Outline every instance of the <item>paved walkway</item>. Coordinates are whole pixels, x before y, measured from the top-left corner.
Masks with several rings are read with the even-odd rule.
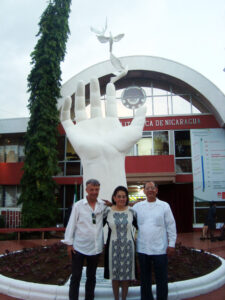
[[[184,246],[192,247],[198,249],[202,249],[211,253],[213,253],[220,256],[225,259],[225,241],[220,241],[212,242],[209,240],[200,241],[201,232],[196,232],[194,233],[190,233],[178,234],[178,237],[177,242],[181,242]],[[225,298],[225,285],[224,285],[219,289],[210,293],[191,298],[188,298],[188,300],[224,300]]]
[[[202,249],[215,254],[219,255],[225,259],[225,241],[210,242],[210,240],[200,241],[200,232],[193,232],[195,233],[190,233],[178,234],[177,242],[181,242],[182,245],[192,247],[198,249]],[[22,249],[25,247],[34,247],[38,245],[49,245],[58,241],[57,239],[53,239],[49,240],[32,240],[10,241],[0,241],[0,253],[4,253],[6,249],[13,251]],[[191,300],[225,300],[225,285],[217,290],[207,294],[187,299]],[[0,294],[0,300],[18,300],[18,298],[14,298],[4,295]]]

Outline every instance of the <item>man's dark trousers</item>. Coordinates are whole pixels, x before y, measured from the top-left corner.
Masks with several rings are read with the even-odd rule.
[[[141,300],[154,300],[152,292],[152,263],[154,269],[156,284],[156,290],[157,300],[167,300],[168,298],[168,263],[167,254],[159,255],[147,255],[142,253],[138,253],[139,262],[140,266],[141,292]]]
[[[72,300],[78,300],[79,298],[79,292],[80,282],[82,274],[82,271],[84,263],[84,258],[87,261],[86,276],[87,277],[85,287],[85,300],[94,300],[94,292],[96,281],[96,271],[98,263],[98,260],[100,255],[93,255],[91,256],[85,255],[76,251],[75,255],[72,251],[72,274],[70,282],[69,295],[69,299]]]

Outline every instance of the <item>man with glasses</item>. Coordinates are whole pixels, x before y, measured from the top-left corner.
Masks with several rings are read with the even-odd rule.
[[[176,224],[170,207],[167,203],[156,198],[158,187],[154,182],[147,182],[144,187],[144,192],[147,198],[147,200],[139,202],[133,206],[133,210],[137,212],[138,233],[137,240],[137,249],[140,267],[141,283],[141,300],[153,300],[152,287],[152,274],[151,270],[153,264],[156,282],[156,290],[157,300],[167,300],[168,294],[167,255],[171,255],[175,253],[176,231]]]
[[[91,179],[86,182],[86,198],[79,201],[74,204],[72,210],[68,224],[66,228],[64,240],[61,242],[67,244],[68,255],[72,258],[72,275],[70,280],[69,297],[70,300],[78,300],[80,283],[84,261],[86,258],[87,265],[86,276],[87,276],[85,288],[85,300],[94,300],[94,292],[96,280],[96,272],[98,261],[100,254],[103,250],[103,214],[105,207],[107,201],[103,201],[98,198],[100,187],[100,182],[94,179]]]

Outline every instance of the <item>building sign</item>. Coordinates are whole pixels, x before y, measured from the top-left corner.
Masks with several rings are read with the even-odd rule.
[[[192,158],[193,181],[194,191],[194,197],[195,201],[225,201],[225,129],[204,129],[202,130],[191,130]]]
[[[144,127],[144,131],[163,130],[168,130],[189,129],[210,128],[219,128],[219,125],[213,115],[193,115],[189,116],[175,116],[167,117],[169,116],[163,117],[146,117],[145,125]],[[125,119],[120,119],[120,123],[121,122],[123,126],[128,126],[131,124],[132,120],[131,118],[127,118]]]
[[[214,116],[210,114],[203,114],[199,115],[194,115],[176,116],[154,117],[146,117],[144,128],[143,130],[145,131],[168,130],[179,130],[190,129],[213,128],[220,128],[220,127]],[[121,118],[120,121],[121,122],[123,126],[129,126],[131,123],[133,119],[131,118]],[[65,134],[65,132],[61,124],[59,124],[59,129],[60,134]]]

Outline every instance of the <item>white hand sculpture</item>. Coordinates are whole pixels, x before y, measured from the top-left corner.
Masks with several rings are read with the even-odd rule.
[[[92,178],[98,180],[101,184],[99,198],[104,199],[111,200],[111,196],[114,189],[120,185],[127,186],[125,171],[125,154],[141,137],[145,119],[146,108],[142,107],[138,109],[134,118],[130,126],[123,127],[120,122],[117,116],[116,94],[114,84],[108,83],[106,91],[106,118],[102,117],[100,94],[99,83],[97,79],[91,79],[90,84],[90,94],[91,118],[87,119],[85,108],[85,90],[83,82],[79,82],[77,86],[75,105],[76,126],[72,121],[70,116],[71,98],[67,97],[64,101],[61,113],[61,122],[69,140],[74,149],[79,156],[83,167],[83,173],[84,193],[86,181]]]

